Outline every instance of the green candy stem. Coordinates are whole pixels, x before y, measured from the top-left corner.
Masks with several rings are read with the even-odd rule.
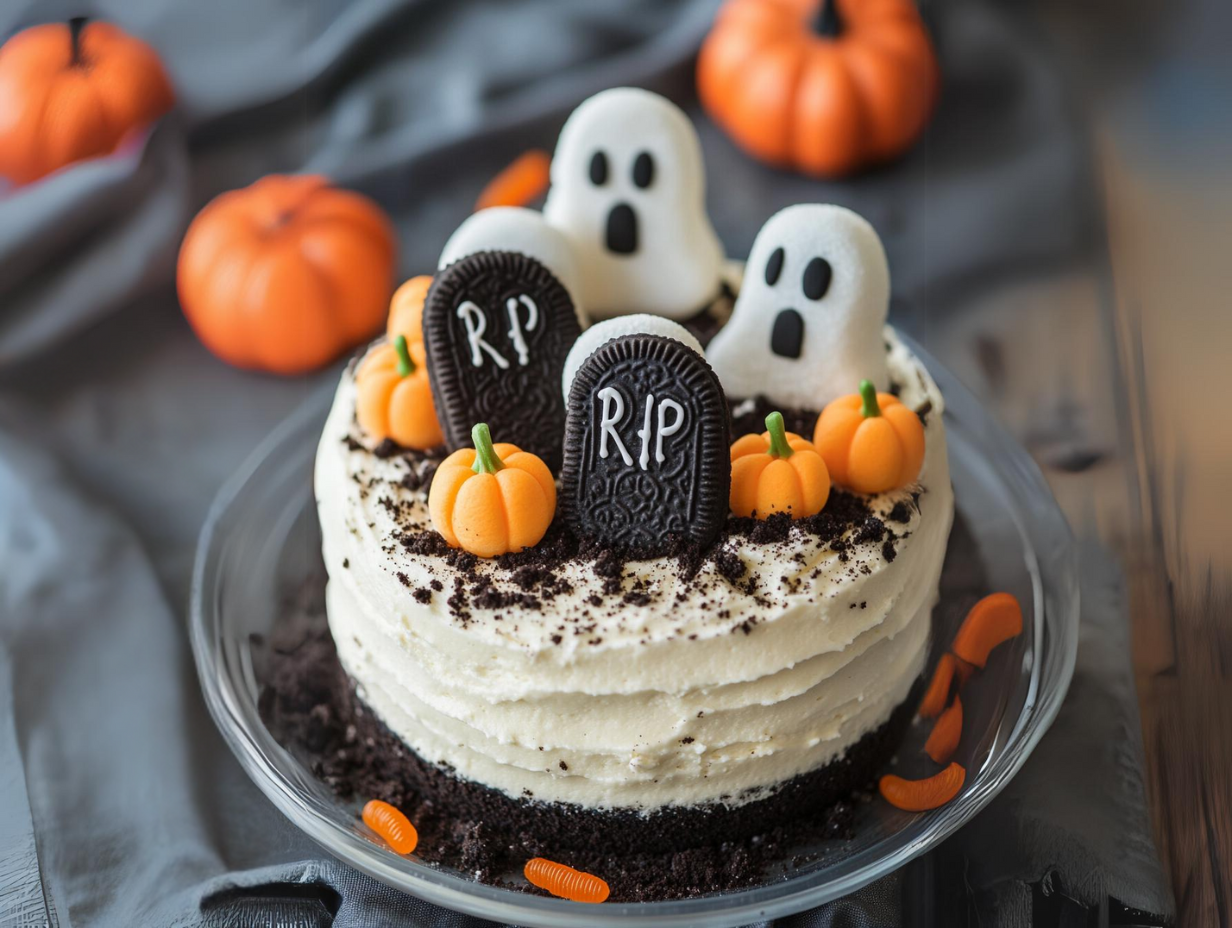
[[[472,469],[477,474],[494,474],[506,467],[495,452],[487,423],[477,423],[472,430],[472,439],[477,454]]]
[[[794,452],[787,440],[786,436],[784,419],[781,412],[776,411],[771,413],[766,417],[765,421],[770,437],[770,446],[767,453],[772,457],[784,459],[789,458]]]
[[[405,377],[409,376],[415,372],[416,366],[410,356],[407,341],[405,336],[399,335],[395,338],[394,346],[398,361],[397,371],[401,377]]]
[[[862,380],[859,386],[859,393],[863,402],[861,410],[861,416],[865,418],[880,417],[881,411],[877,399],[876,389],[872,383],[867,380]]]

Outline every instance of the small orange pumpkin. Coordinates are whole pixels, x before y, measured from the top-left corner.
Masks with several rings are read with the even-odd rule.
[[[318,368],[378,331],[388,308],[396,251],[396,239],[388,218],[373,202],[360,194],[331,187],[325,177],[270,175],[243,189],[223,193],[204,207],[190,225],[178,256],[177,283],[181,306],[201,341],[219,358],[238,367],[262,369],[281,374],[299,374]]]
[[[701,101],[713,119],[749,154],[774,166],[791,167],[813,176],[838,176],[899,156],[920,136],[932,112],[939,87],[939,71],[931,41],[912,0],[731,0],[722,9],[700,52],[696,77]]]
[[[841,397],[826,405],[815,427],[814,445],[825,461],[835,483],[866,494],[880,493],[912,483],[917,478],[924,459],[925,439],[923,426],[917,414],[906,407],[893,394],[877,393],[870,381],[861,381],[858,394]]]
[[[434,407],[426,365],[423,343],[408,343],[406,336],[398,335],[392,343],[381,345],[371,351],[361,365],[356,376],[357,394],[356,414],[360,425],[371,435],[378,439],[390,438],[403,447],[424,450],[443,444],[444,439]]]
[[[828,499],[831,483],[826,464],[810,442],[796,434],[786,432],[782,414],[776,411],[766,417],[767,433],[742,435],[731,447],[732,469],[730,508],[738,516],[764,519],[776,512],[788,512],[794,520],[819,513]]]
[[[149,124],[173,107],[174,91],[155,50],[108,22],[87,23],[86,17],[76,17],[67,24],[46,24],[25,29],[0,46],[0,173],[17,185],[29,183],[73,162],[112,153],[129,132]]]
[[[398,287],[391,299],[387,324],[387,335],[391,340],[400,335],[405,336],[410,343],[423,342],[422,323],[423,306],[433,278],[429,275],[421,275],[410,278]]]
[[[520,551],[538,543],[546,532],[555,513],[556,489],[552,474],[540,458],[511,444],[492,444],[487,424],[479,423],[471,430],[475,449],[460,449],[449,456],[437,469],[429,492],[429,508],[433,525],[451,547],[459,547],[479,557],[493,557],[500,554]]]

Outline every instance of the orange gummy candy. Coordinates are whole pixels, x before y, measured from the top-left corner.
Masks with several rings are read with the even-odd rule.
[[[961,737],[963,721],[962,701],[956,696],[952,705],[943,712],[937,720],[926,742],[924,749],[928,756],[936,763],[943,764],[947,762],[958,747]]]
[[[416,829],[405,815],[400,810],[388,803],[378,800],[371,800],[364,806],[362,817],[365,824],[383,838],[396,853],[405,855],[414,851],[418,842],[418,835]]]
[[[960,792],[965,780],[965,767],[953,761],[947,768],[932,776],[921,780],[908,780],[892,774],[883,776],[879,782],[879,792],[890,804],[905,811],[922,812],[937,808],[953,799]]]
[[[997,646],[1021,633],[1023,624],[1021,608],[1015,597],[1007,593],[995,593],[983,598],[972,607],[955,638],[951,649],[957,657],[980,668],[984,667],[991,651]]]
[[[587,903],[602,903],[608,898],[610,891],[608,884],[599,877],[544,858],[533,858],[524,866],[524,875],[530,883],[554,895],[573,901]]]

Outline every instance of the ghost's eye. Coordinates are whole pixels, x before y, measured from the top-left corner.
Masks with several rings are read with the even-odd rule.
[[[820,257],[815,257],[809,261],[805,269],[802,282],[802,288],[805,296],[811,300],[818,300],[824,297],[830,286],[832,275],[832,268],[828,261]]]
[[[767,285],[774,286],[777,282],[781,273],[784,260],[784,251],[781,246],[773,251],[768,260],[765,269],[765,280]]]
[[[644,189],[651,185],[654,175],[654,163],[651,155],[647,152],[642,152],[637,155],[633,165],[632,178],[637,187]]]
[[[592,183],[597,186],[601,186],[606,183],[608,176],[608,161],[604,151],[596,151],[591,158],[589,166],[589,178]]]

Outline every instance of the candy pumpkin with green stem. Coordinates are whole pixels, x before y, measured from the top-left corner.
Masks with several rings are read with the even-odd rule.
[[[732,469],[730,509],[738,516],[764,519],[777,512],[788,512],[794,520],[821,512],[828,498],[831,484],[827,466],[812,444],[800,436],[786,431],[782,414],[776,411],[766,416],[766,433],[743,435],[731,447]]]
[[[356,376],[357,395],[356,414],[361,427],[377,440],[389,438],[403,447],[424,450],[443,444],[444,440],[434,407],[422,343],[408,343],[406,336],[398,335],[393,341],[373,349],[363,361]]]
[[[918,477],[925,453],[924,429],[918,415],[891,394],[877,392],[870,381],[860,382],[859,393],[838,398],[825,407],[815,427],[814,445],[825,461],[834,482],[865,494],[876,494],[911,484]]]
[[[473,449],[460,449],[449,456],[436,470],[429,493],[429,510],[433,525],[449,545],[485,558],[519,551],[539,543],[551,523],[556,507],[556,486],[551,472],[540,458],[511,444],[493,444],[487,424],[479,423],[472,428]]]

